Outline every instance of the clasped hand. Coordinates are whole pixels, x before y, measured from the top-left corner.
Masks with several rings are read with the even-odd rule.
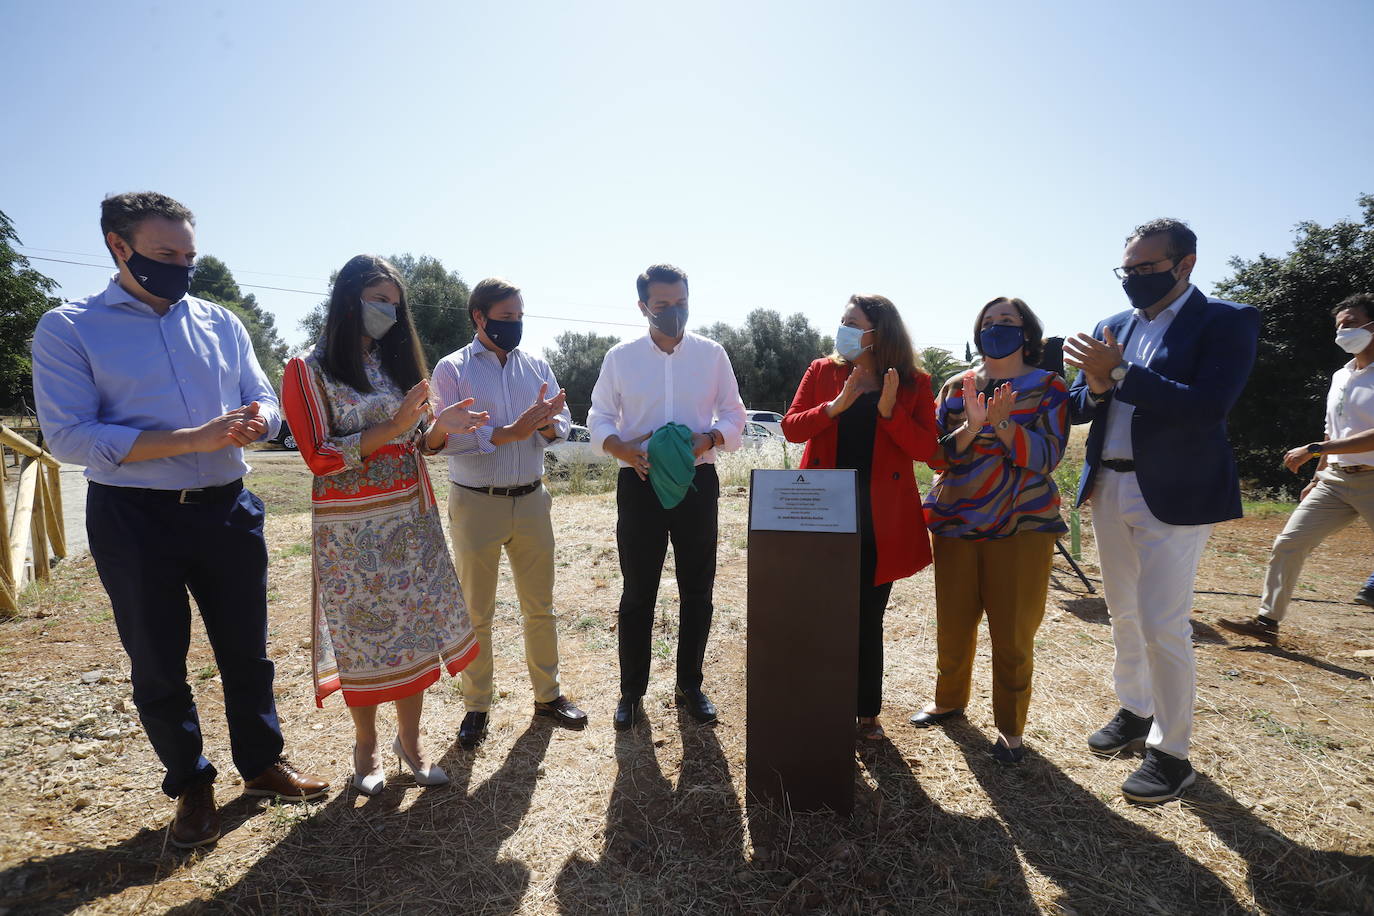
[[[260,407],[256,400],[247,405],[240,407],[195,428],[193,434],[197,452],[212,452],[230,446],[244,447],[267,433],[267,422],[259,415]]]
[[[1100,341],[1088,334],[1079,333],[1064,341],[1063,350],[1064,362],[1081,370],[1084,374],[1090,390],[1097,394],[1105,392],[1114,386],[1109,373],[1124,361],[1123,351],[1110,328],[1103,328],[1104,340]]]
[[[1004,383],[994,390],[991,397],[977,391],[974,372],[970,371],[963,377],[962,392],[966,424],[968,428],[976,432],[989,425],[994,426],[1009,418],[1015,398],[1010,382]]]

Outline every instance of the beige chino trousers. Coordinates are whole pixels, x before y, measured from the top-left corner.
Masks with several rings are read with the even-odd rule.
[[[465,706],[468,712],[488,712],[492,703],[493,673],[492,630],[501,553],[504,547],[511,569],[522,614],[526,662],[536,702],[548,702],[559,696],[556,616],[553,610],[554,566],[554,540],[550,512],[553,499],[545,487],[520,497],[494,496],[453,485],[450,493],[449,510],[455,565],[479,647],[479,655],[461,672]]]
[[[1291,599],[1307,557],[1322,541],[1361,517],[1374,530],[1374,470],[1346,471],[1338,465],[1330,465],[1317,475],[1317,483],[1295,510],[1272,546],[1259,613],[1274,620],[1282,620],[1286,617]],[[1351,570],[1352,583],[1368,574],[1367,567]]]

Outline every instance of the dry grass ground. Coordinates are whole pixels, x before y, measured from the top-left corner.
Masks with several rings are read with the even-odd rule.
[[[323,804],[275,808],[241,798],[229,759],[214,659],[198,632],[189,664],[226,815],[226,834],[209,850],[181,855],[164,843],[171,806],[157,789],[161,773],[131,711],[127,670],[105,598],[88,559],[60,565],[50,587],[30,592],[22,617],[0,626],[0,907],[26,912],[695,913],[1335,913],[1374,912],[1374,657],[1374,614],[1346,603],[1371,564],[1371,534],[1360,526],[1335,537],[1311,560],[1286,640],[1276,649],[1225,638],[1210,625],[1218,615],[1253,612],[1268,542],[1284,521],[1280,513],[1219,527],[1203,563],[1196,610],[1198,655],[1197,784],[1182,803],[1143,809],[1123,803],[1117,788],[1135,762],[1095,760],[1082,740],[1115,709],[1110,690],[1111,641],[1105,606],[1060,565],[1037,646],[1036,692],[1026,741],[1035,751],[1021,768],[1001,769],[984,755],[992,730],[985,641],[967,723],[923,732],[904,725],[906,716],[929,698],[934,676],[933,586],[929,570],[896,586],[887,618],[886,720],[890,741],[858,751],[857,806],[853,816],[791,815],[754,806],[744,795],[745,492],[731,485],[723,492],[716,612],[705,685],[723,711],[718,728],[699,728],[670,707],[676,594],[666,569],[646,727],[618,734],[609,725],[616,698],[614,500],[607,493],[561,494],[555,504],[564,685],[593,718],[585,732],[560,731],[532,718],[512,588],[502,586],[496,641],[498,691],[490,738],[475,754],[459,751],[454,738],[464,708],[454,679],[430,689],[425,718],[428,740],[454,780],[450,787],[422,791],[390,765],[392,786],[370,801],[342,788]],[[293,761],[345,785],[351,744],[349,717],[338,701],[316,711],[309,683],[309,520],[305,470],[292,455],[263,461],[251,484],[268,501],[272,596],[271,640],[282,720]],[[806,669],[798,667],[797,702],[807,701]]]

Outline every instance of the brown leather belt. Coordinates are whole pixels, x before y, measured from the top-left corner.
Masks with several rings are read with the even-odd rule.
[[[1359,473],[1370,471],[1374,471],[1374,465],[1352,465],[1338,464],[1334,466],[1346,472]]]

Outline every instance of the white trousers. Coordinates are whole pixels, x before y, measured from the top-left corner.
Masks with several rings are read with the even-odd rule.
[[[1152,514],[1143,499],[1135,473],[1121,473],[1103,469],[1098,472],[1090,502],[1106,601],[1110,612],[1115,650],[1114,681],[1120,705],[1138,716],[1155,718],[1146,745],[1180,758],[1188,758],[1195,696],[1195,664],[1191,625],[1194,581],[1199,562],[1213,525],[1182,526],[1166,524]]]

